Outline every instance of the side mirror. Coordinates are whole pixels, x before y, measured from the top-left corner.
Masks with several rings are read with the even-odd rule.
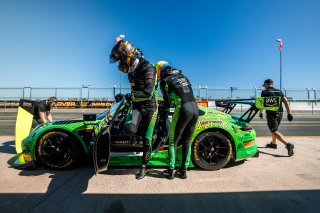
[[[96,121],[96,114],[83,114],[83,121]]]

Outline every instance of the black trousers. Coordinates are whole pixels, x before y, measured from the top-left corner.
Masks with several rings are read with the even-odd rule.
[[[175,165],[175,158],[176,158],[175,154],[177,145],[182,144],[182,154],[181,169],[187,169],[190,159],[191,154],[190,147],[190,140],[194,131],[198,118],[199,114],[198,107],[195,101],[191,101],[182,104],[181,106],[176,106],[176,109],[174,113],[170,129],[169,147],[170,169],[174,169]]]
[[[134,103],[132,109],[131,120],[127,120],[125,127],[125,131],[128,135],[132,136],[135,135],[138,137],[142,137],[143,141],[143,156],[142,163],[146,165],[149,161],[150,159],[151,151],[152,137],[157,114],[157,105],[155,100],[151,102],[150,101],[146,104]]]

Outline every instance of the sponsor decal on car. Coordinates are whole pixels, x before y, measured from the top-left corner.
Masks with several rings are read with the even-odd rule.
[[[253,140],[251,141],[244,142],[244,147],[246,148],[254,145],[254,141]]]
[[[198,125],[198,127],[202,129],[203,128],[205,128],[210,125],[214,124],[222,126],[224,126],[224,122],[220,120],[203,120],[205,121],[200,121]]]

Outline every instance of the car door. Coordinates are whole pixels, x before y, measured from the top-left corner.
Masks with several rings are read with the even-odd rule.
[[[99,173],[105,171],[107,172],[110,155],[110,130],[109,126],[102,128],[95,139],[93,147],[93,158],[95,174],[97,175]]]

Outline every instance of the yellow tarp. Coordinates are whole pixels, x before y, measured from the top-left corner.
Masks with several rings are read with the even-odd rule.
[[[21,107],[18,108],[18,109],[16,121],[15,132],[15,144],[17,154],[22,152],[22,140],[27,137],[30,133],[31,128],[32,126],[33,116],[32,114]]]

